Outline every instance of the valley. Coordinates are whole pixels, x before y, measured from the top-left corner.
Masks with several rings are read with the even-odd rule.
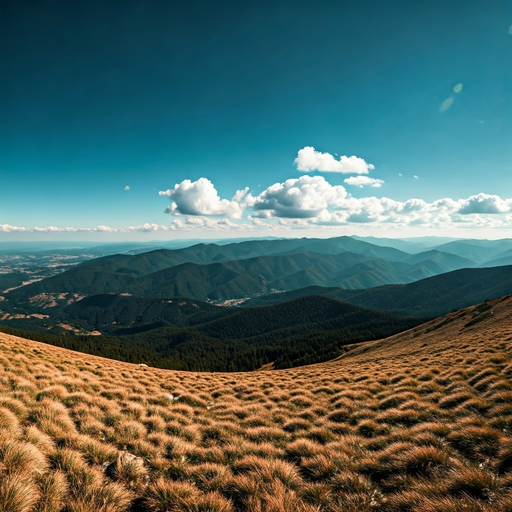
[[[456,309],[512,293],[512,266],[486,266],[487,262],[498,261],[507,263],[512,241],[508,239],[498,241],[425,239],[420,241],[383,239],[369,241],[345,236],[331,239],[278,239],[187,245],[172,249],[124,245],[89,247],[86,255],[81,248],[20,255],[18,271],[26,271],[27,261],[33,260],[42,274],[38,280],[4,290],[0,307],[0,329],[65,347],[132,362],[145,360],[155,366],[169,369],[215,371],[249,371],[270,365],[276,369],[320,362],[339,356],[349,344],[385,337]],[[65,256],[75,262],[67,268],[54,266]],[[16,279],[18,274],[11,272],[4,277]],[[108,254],[117,248],[126,252]]]
[[[201,373],[161,370],[82,354],[0,333],[0,419],[3,425],[0,440],[0,502],[16,504],[4,510],[81,510],[109,512],[129,511],[299,511],[303,512],[436,511],[503,512],[512,508],[511,452],[512,296],[505,296],[446,315],[391,337],[357,345],[336,360],[287,370],[240,373]]]

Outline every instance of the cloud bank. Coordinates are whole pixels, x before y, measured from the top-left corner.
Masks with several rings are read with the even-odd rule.
[[[512,199],[503,199],[498,196],[481,193],[462,199],[443,198],[429,203],[419,198],[412,198],[405,201],[397,201],[387,197],[353,197],[342,185],[331,185],[324,177],[304,175],[271,185],[254,197],[246,188],[237,192],[232,199],[221,199],[212,183],[203,177],[195,183],[187,180],[175,185],[174,189],[159,193],[173,201],[165,211],[176,217],[170,229],[186,229],[191,226],[209,227],[213,229],[254,229],[262,226],[273,227],[277,225],[295,228],[339,226],[359,224],[404,227],[421,227],[441,230],[456,227],[512,227]],[[359,175],[347,178],[343,181],[349,186],[380,188],[384,180]],[[209,219],[218,216],[225,217],[224,221]]]
[[[237,192],[231,199],[222,199],[211,181],[203,177],[195,182],[186,180],[159,195],[172,200],[171,205],[165,210],[171,217],[168,223],[144,223],[136,226],[118,227],[99,225],[94,227],[46,226],[26,227],[0,223],[0,233],[102,233],[106,234],[121,233],[187,232],[200,230],[275,233],[284,230],[322,230],[345,226],[361,229],[394,230],[399,232],[407,228],[425,231],[473,230],[512,229],[512,199],[484,193],[480,193],[461,199],[444,198],[429,202],[416,197],[401,202],[387,197],[354,197],[341,185],[331,185],[321,176],[303,176],[272,184],[255,197],[246,188]]]

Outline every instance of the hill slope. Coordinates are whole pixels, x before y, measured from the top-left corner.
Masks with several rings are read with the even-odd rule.
[[[112,294],[104,294],[87,297],[68,306],[62,311],[61,319],[89,330],[99,330],[105,333],[114,331],[119,328],[140,327],[159,322],[165,324],[171,324],[179,327],[203,323],[233,313],[232,309],[219,307],[202,302],[185,299],[160,299],[124,296]]]
[[[388,339],[357,346],[336,361],[282,371],[229,374],[192,373],[158,370],[81,354],[0,333],[0,421],[0,509],[13,511],[44,510],[58,511],[151,512],[166,510],[244,512],[254,511],[349,512],[507,511],[512,508],[512,409],[512,297],[506,297],[448,315]]]

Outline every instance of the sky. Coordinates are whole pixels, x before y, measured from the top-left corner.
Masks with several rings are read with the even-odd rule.
[[[512,236],[512,4],[509,0],[351,1],[215,1],[125,0],[121,2],[90,0],[86,2],[5,0],[0,18],[0,240],[142,240],[225,237],[379,235],[398,237],[427,235],[500,238]]]

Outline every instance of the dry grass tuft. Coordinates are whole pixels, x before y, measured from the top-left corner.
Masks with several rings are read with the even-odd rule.
[[[37,486],[30,480],[26,480],[20,479],[19,475],[15,474],[5,475],[0,475],[0,512],[28,512],[32,511],[40,496]]]
[[[179,512],[185,510],[190,510],[194,503],[198,500],[200,493],[198,489],[192,484],[188,482],[177,482],[160,479],[150,485],[146,491],[144,497],[144,504],[149,512]]]
[[[8,475],[17,475],[21,477],[29,478],[44,473],[48,465],[46,458],[33,444],[22,442],[17,439],[11,438],[4,438],[0,437],[0,461],[2,472]]]
[[[36,512],[50,512],[59,511],[63,509],[65,505],[69,490],[66,474],[59,470],[55,470],[41,476],[38,480],[39,487],[41,492],[41,499],[37,505]]]

